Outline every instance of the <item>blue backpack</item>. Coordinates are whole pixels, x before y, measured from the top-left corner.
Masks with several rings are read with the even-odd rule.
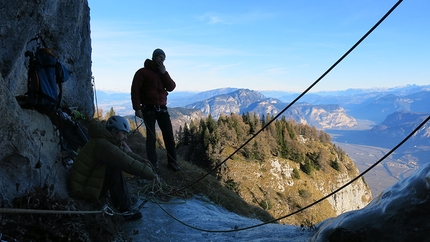
[[[76,151],[88,141],[88,136],[86,130],[78,123],[71,119],[71,109],[61,107],[62,88],[62,84],[69,79],[70,72],[46,46],[41,37],[37,36],[28,42],[37,41],[37,47],[35,51],[26,51],[25,56],[29,58],[27,85],[27,92],[23,95],[15,97],[22,108],[33,109],[47,115],[55,126],[59,129],[61,137],[60,142],[62,149],[70,149]]]
[[[70,72],[63,64],[59,62],[58,58],[54,55],[50,49],[45,47],[41,48],[39,44],[35,52],[27,51],[25,52],[25,56],[30,58],[28,70],[27,91],[24,95],[18,96],[17,99],[22,108],[33,109],[46,114],[54,111],[60,107],[62,95],[62,83],[68,80]]]

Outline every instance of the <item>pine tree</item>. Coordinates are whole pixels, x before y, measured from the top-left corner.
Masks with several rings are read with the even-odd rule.
[[[106,119],[108,119],[113,116],[115,116],[115,112],[113,107],[111,107],[109,112],[106,113]]]

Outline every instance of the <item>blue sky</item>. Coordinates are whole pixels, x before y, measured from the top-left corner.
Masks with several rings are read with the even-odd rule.
[[[362,0],[358,1],[338,0],[322,0],[294,1],[290,0],[244,1],[225,0],[209,1],[152,1],[130,0],[119,1],[109,0],[88,0],[90,6],[92,49],[92,71],[98,89],[104,90],[129,91],[134,72],[142,67],[145,59],[150,58],[155,48],[162,48],[166,53],[166,68],[177,84],[176,91],[202,91],[226,87],[246,88],[256,90],[278,90],[302,92],[316,80],[362,37],[397,1],[393,0]],[[430,85],[430,0],[405,0],[391,14],[388,18],[347,57],[311,90],[311,92],[355,88],[390,87],[412,84]]]

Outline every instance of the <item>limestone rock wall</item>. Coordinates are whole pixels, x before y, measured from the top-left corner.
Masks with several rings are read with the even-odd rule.
[[[35,49],[35,42],[27,43],[38,34],[43,37],[46,44],[66,66],[72,73],[70,79],[63,84],[63,103],[72,106],[77,106],[79,110],[88,116],[92,116],[94,111],[91,77],[91,56],[90,21],[88,2],[84,0],[73,1],[59,0],[30,1],[18,0],[16,1],[0,1],[0,8],[1,12],[0,19],[0,35],[1,39],[0,48],[0,69],[3,80],[1,85],[8,89],[10,95],[15,96],[26,92],[26,77],[28,58],[24,56],[25,51]]]
[[[316,201],[338,189],[359,175],[358,170],[351,160],[347,159],[339,163],[341,168],[337,171],[326,166],[319,171],[313,171],[311,175],[307,175],[300,170],[300,164],[289,160],[274,157],[264,162],[255,162],[234,160],[228,161],[223,176],[224,182],[231,185],[234,184],[239,195],[247,202],[256,206],[261,206],[263,200],[267,205],[267,212],[274,217],[280,217],[293,212]],[[309,209],[298,214],[287,218],[280,223],[300,225],[306,219],[315,223],[336,216],[345,212],[360,209],[366,206],[371,201],[372,197],[370,189],[362,179],[358,179],[353,183]],[[295,177],[294,170],[298,171],[299,178]]]
[[[27,91],[27,74],[28,58],[23,54],[28,50],[34,50],[36,46],[34,42],[28,42],[38,34],[44,39],[46,46],[50,48],[72,73],[69,80],[63,84],[63,105],[78,107],[79,111],[89,117],[93,116],[94,110],[91,77],[90,11],[87,0],[36,0],[32,1],[22,0],[14,1],[0,1],[0,102],[1,117],[0,126],[0,205],[10,204],[10,199],[21,194],[27,189],[36,186],[47,184],[54,184],[52,189],[59,194],[66,194],[64,178],[67,173],[59,158],[60,153],[59,138],[58,132],[48,117],[32,110],[22,109],[14,98],[18,95],[23,94]]]
[[[372,199],[372,195],[370,189],[366,183],[362,179],[358,179],[332,196],[330,196],[327,200],[333,207],[337,215],[350,211],[360,209],[366,206]],[[337,189],[342,186],[346,184],[359,175],[357,168],[353,174],[349,173],[342,173],[337,176],[335,180],[331,181],[320,181],[320,183],[315,185],[318,189],[322,191],[324,195],[329,194]]]

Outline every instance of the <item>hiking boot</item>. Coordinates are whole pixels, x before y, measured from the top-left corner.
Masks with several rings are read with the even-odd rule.
[[[122,218],[126,221],[132,221],[137,220],[142,218],[143,216],[141,212],[136,210],[130,210],[123,212],[121,216],[122,216]]]
[[[131,195],[130,198],[132,206],[133,205],[137,203],[138,201],[138,197],[136,196]]]
[[[168,162],[167,167],[167,168],[172,170],[175,171],[180,171],[181,169],[181,167],[175,162]]]

